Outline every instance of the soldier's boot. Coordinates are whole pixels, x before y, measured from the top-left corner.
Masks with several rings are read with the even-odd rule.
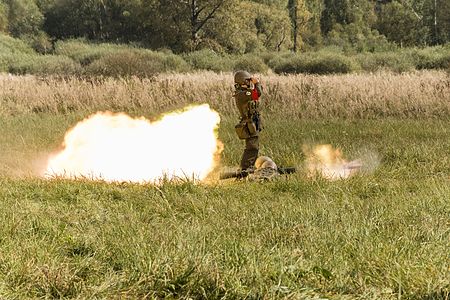
[[[254,164],[258,156],[258,149],[245,149],[240,164],[241,170],[246,170],[250,168],[254,168]]]

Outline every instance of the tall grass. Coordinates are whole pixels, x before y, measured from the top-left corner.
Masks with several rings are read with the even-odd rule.
[[[450,194],[448,149],[450,145],[448,120],[307,121],[278,118],[270,118],[262,135],[262,153],[271,155],[279,164],[296,164],[300,169],[296,175],[266,183],[228,182],[198,185],[188,182],[176,185],[168,182],[158,187],[147,185],[58,180],[48,181],[30,177],[10,178],[7,171],[0,168],[0,215],[2,222],[0,229],[0,298],[11,298],[120,298],[277,299],[291,298],[298,299],[324,298],[332,299],[447,299],[450,291],[448,250],[450,243],[448,216],[450,212],[449,200]],[[18,160],[10,166],[16,170],[24,167],[32,152],[47,151],[75,121],[76,115],[35,114],[0,117],[0,125],[6,135],[0,136],[1,149],[10,155],[0,157],[0,167],[13,157]],[[303,159],[300,149],[303,143],[330,142],[341,148],[344,154],[355,157],[366,146],[381,157],[381,165],[375,172],[358,176],[345,181],[328,182],[319,178],[307,178],[301,166]],[[235,119],[224,116],[218,136],[225,142],[224,164],[236,165],[243,147],[232,132]]]
[[[5,299],[162,299],[448,299],[450,295],[450,226],[448,217],[450,213],[450,121],[449,80],[445,72],[422,71],[402,74],[383,72],[373,74],[260,76],[264,89],[262,113],[265,118],[265,128],[261,135],[261,154],[270,156],[280,165],[298,167],[297,174],[263,183],[240,181],[213,182],[205,184],[163,182],[160,186],[37,178],[50,152],[58,148],[67,129],[90,113],[99,110],[123,111],[151,119],[160,113],[192,103],[207,102],[220,112],[222,121],[218,133],[225,146],[221,159],[224,166],[237,166],[244,147],[233,131],[238,115],[232,97],[233,73],[166,74],[149,79],[90,79],[7,76],[0,77],[0,243],[0,298]],[[346,180],[332,182],[306,176],[302,146],[329,143],[341,149],[347,159],[376,156],[379,167]]]
[[[332,75],[328,76],[300,75],[281,76],[275,75],[259,75],[265,91],[262,99],[263,111],[269,115],[280,115],[305,119],[341,118],[350,119],[364,119],[393,117],[398,118],[448,118],[450,114],[450,81],[446,72],[430,71],[422,71],[402,74],[383,72],[367,74]],[[218,74],[212,73],[195,73],[193,74],[161,75],[153,79],[130,78],[126,79],[82,79],[70,78],[62,79],[4,76],[0,78],[0,98],[2,102],[0,115],[41,112],[57,113],[77,112],[92,112],[98,110],[107,110],[143,111],[154,114],[194,103],[206,102],[223,114],[233,115],[235,111],[233,96],[233,77],[231,73]]]

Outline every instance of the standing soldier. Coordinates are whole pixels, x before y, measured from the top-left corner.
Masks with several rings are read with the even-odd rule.
[[[235,86],[235,92],[234,94],[235,102],[240,114],[240,122],[235,127],[238,137],[245,140],[245,146],[240,165],[241,170],[245,170],[254,167],[254,164],[258,156],[259,148],[259,140],[258,135],[262,128],[259,110],[259,98],[262,93],[262,87],[258,80],[245,71],[237,71],[234,76]]]

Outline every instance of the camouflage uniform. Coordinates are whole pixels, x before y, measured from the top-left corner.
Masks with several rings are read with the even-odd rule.
[[[275,169],[270,167],[266,167],[264,168],[260,168],[256,169],[253,173],[249,174],[247,178],[250,181],[270,181],[275,179],[280,176],[280,174],[277,169]]]
[[[234,96],[236,105],[239,111],[241,119],[240,124],[246,125],[253,128],[255,130],[250,130],[245,138],[240,137],[245,140],[245,147],[240,164],[241,170],[247,169],[253,166],[258,156],[259,148],[259,131],[261,131],[261,121],[259,111],[259,100],[252,100],[252,92],[257,93],[258,97],[262,94],[262,85],[258,82],[254,83],[254,87],[252,89],[251,85],[243,85],[238,83],[235,78],[236,83]],[[247,72],[240,71],[242,72],[249,75]]]

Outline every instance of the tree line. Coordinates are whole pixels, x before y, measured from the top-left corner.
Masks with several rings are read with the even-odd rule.
[[[222,53],[246,53],[263,50],[274,51],[290,50],[295,52],[317,49],[328,45],[360,52],[385,50],[393,47],[422,46],[444,44],[450,41],[450,1],[446,0],[0,0],[0,31],[28,42],[39,52],[48,52],[57,39],[82,38],[98,42],[131,43],[153,49],[168,49],[177,53],[188,52],[207,48]]]

